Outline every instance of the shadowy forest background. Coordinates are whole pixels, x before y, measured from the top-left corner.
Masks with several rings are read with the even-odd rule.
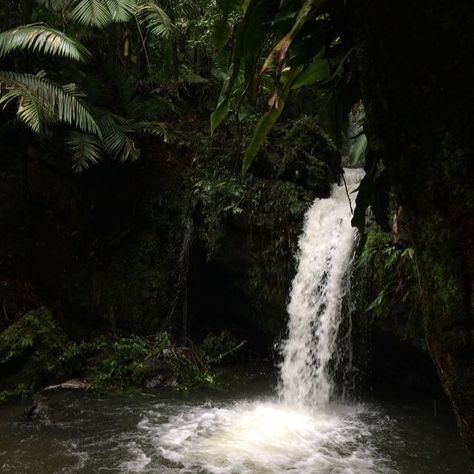
[[[441,387],[452,402],[461,434],[472,456],[474,452],[474,345],[472,104],[474,6],[471,1],[297,0],[186,0],[3,0],[0,12],[0,336],[0,399],[27,396],[45,385],[83,376],[96,390],[120,390],[172,381],[184,391],[195,385],[217,383],[209,368],[218,364],[273,357],[273,344],[284,332],[287,300],[304,213],[315,198],[329,196],[331,184],[340,180],[343,166],[366,167],[352,221],[361,231],[356,273],[359,306],[354,317],[354,345],[362,390],[419,390],[441,398]]]

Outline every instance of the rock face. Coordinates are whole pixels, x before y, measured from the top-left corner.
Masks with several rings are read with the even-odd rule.
[[[460,430],[474,465],[474,344],[474,255],[472,251],[472,239],[474,226],[473,145],[472,84],[465,78],[473,76],[474,68],[471,59],[474,53],[471,28],[466,27],[474,22],[474,11],[471,0],[429,2],[425,0],[417,2],[359,1],[353,2],[356,49],[364,104],[366,108],[371,149],[378,151],[392,181],[394,194],[406,213],[409,233],[413,237],[423,295],[422,310],[425,337],[433,360],[446,393],[452,402]],[[439,63],[439,56],[449,59]]]
[[[65,355],[71,343],[67,339],[66,335],[57,325],[49,311],[44,309],[37,309],[26,314],[20,320],[13,324],[0,334],[0,396],[10,394],[33,391],[46,384],[59,381],[68,375],[70,361]]]
[[[20,178],[10,162],[0,156],[0,166],[9,176],[9,206],[0,207],[0,217],[6,230],[0,237],[0,291],[8,295],[6,313],[10,319],[20,316],[31,303],[53,307],[67,334],[78,341],[111,331],[142,335],[171,329],[180,340],[189,337],[198,341],[210,331],[219,331],[230,326],[240,326],[240,332],[230,328],[241,339],[248,339],[247,331],[259,346],[261,336],[269,343],[278,335],[284,315],[289,284],[293,275],[293,256],[304,213],[314,197],[328,195],[330,186],[339,176],[339,156],[331,142],[314,120],[309,117],[278,127],[248,176],[241,177],[239,171],[243,143],[235,130],[224,128],[210,140],[206,122],[183,131],[184,143],[162,146],[153,143],[143,147],[143,156],[137,162],[125,164],[104,163],[79,176],[62,169],[62,175],[38,162],[32,167],[28,199],[10,195],[12,189],[19,189]],[[184,280],[179,263],[186,223],[191,216],[193,223],[187,274]],[[26,303],[23,281],[33,293]],[[187,301],[176,301],[177,293]],[[7,324],[0,315],[0,327]]]
[[[258,158],[251,176],[235,179],[235,172],[213,170],[212,175],[206,171],[216,166],[228,171],[229,165],[220,165],[225,158],[212,155],[202,163],[203,178],[199,178],[196,208],[197,238],[195,242],[190,282],[189,325],[193,332],[204,336],[208,330],[217,332],[227,327],[239,340],[247,339],[251,348],[267,356],[276,339],[286,327],[286,305],[291,282],[295,272],[294,268],[298,237],[301,231],[304,213],[316,197],[328,197],[332,183],[338,180],[341,171],[339,155],[331,141],[311,117],[305,117],[288,125],[283,125],[276,129]],[[221,187],[230,190],[230,196],[221,193]],[[209,323],[204,327],[200,326],[203,320]]]

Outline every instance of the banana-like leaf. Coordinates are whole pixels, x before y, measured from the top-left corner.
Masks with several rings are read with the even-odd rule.
[[[245,14],[237,30],[234,48],[233,48],[231,64],[226,78],[223,84],[216,109],[211,115],[211,135],[227,115],[229,110],[231,99],[235,84],[239,75],[242,61],[246,64],[246,83],[250,83],[253,79],[253,74],[248,73],[250,69],[248,65],[254,65],[257,53],[263,44],[266,32],[262,25],[271,18],[278,8],[278,3],[273,0],[250,0],[246,5]]]
[[[284,66],[288,50],[291,44],[297,35],[311,16],[314,10],[327,1],[328,0],[305,0],[291,29],[277,44],[270,53],[261,69],[260,76],[271,68],[275,66],[278,75],[280,74]]]
[[[291,89],[298,89],[304,86],[312,85],[319,81],[323,81],[329,79],[331,72],[330,64],[328,59],[324,55],[324,51],[322,51],[314,57],[312,62],[304,69],[298,78],[298,80],[294,82]]]
[[[218,103],[216,108],[211,114],[210,122],[211,128],[211,134],[213,134],[215,130],[222,121],[226,116],[229,110],[230,99],[233,90],[233,86],[238,75],[239,71],[239,65],[233,62],[230,66],[230,69],[227,77],[222,87]]]
[[[85,132],[101,135],[100,130],[95,120],[79,98],[79,92],[73,84],[62,86],[55,83],[46,78],[44,72],[35,75],[23,73],[0,71],[0,105],[4,106],[14,100],[18,101],[17,117],[35,132],[41,133],[45,124],[58,122],[70,124]]]
[[[27,52],[65,58],[85,62],[90,55],[87,49],[80,43],[58,30],[42,25],[32,25],[19,26],[19,27],[0,33],[0,60],[11,52],[18,51]]]
[[[272,107],[259,119],[252,139],[245,153],[242,165],[242,173],[246,173],[253,162],[257,154],[261,148],[266,137],[273,127],[281,114],[284,108],[292,83],[297,77],[301,73],[302,67],[291,70],[288,74],[288,76],[279,93],[275,92],[271,99]]]

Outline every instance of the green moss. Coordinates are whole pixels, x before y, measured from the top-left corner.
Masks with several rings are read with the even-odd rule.
[[[76,346],[68,340],[65,334],[57,324],[48,310],[44,309],[38,309],[27,314],[0,334],[0,388],[4,391],[3,394],[22,394],[36,390],[45,384],[62,381],[76,367],[77,359]]]
[[[429,294],[425,302],[427,309],[424,316],[429,319],[431,315],[441,315],[439,322],[443,326],[447,327],[455,323],[457,318],[463,314],[464,274],[461,256],[457,250],[453,252],[453,245],[456,240],[456,230],[438,214],[433,214],[420,227],[417,239],[419,243],[420,261],[423,266],[424,283]],[[432,310],[434,305],[437,310]]]

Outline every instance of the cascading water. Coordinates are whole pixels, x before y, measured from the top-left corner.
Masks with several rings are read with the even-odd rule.
[[[176,466],[176,472],[220,473],[233,474],[282,473],[306,474],[353,473],[361,474],[380,473],[393,473],[371,446],[371,432],[366,421],[374,413],[368,413],[363,405],[330,403],[335,386],[334,373],[350,359],[338,345],[342,339],[347,344],[348,337],[342,337],[344,324],[343,301],[348,288],[357,233],[351,226],[352,211],[356,189],[363,175],[362,170],[345,170],[345,183],[333,186],[331,197],[327,199],[317,199],[306,214],[304,230],[299,241],[299,262],[297,274],[293,282],[289,307],[288,338],[283,342],[278,400],[270,400],[184,407],[163,423],[161,416],[162,407],[158,406],[144,417],[139,426],[147,440],[151,440],[159,455]],[[152,457],[139,450],[136,461],[142,467],[138,470],[134,460],[122,466],[127,473],[133,465],[135,471],[149,472]],[[130,448],[135,454],[138,445],[135,440]]]
[[[344,297],[348,289],[355,244],[357,240],[357,230],[351,226],[352,212],[348,199],[355,200],[354,193],[363,175],[363,171],[358,169],[345,169],[345,184],[333,186],[331,197],[327,199],[317,199],[306,214],[304,230],[299,242],[299,262],[297,274],[293,281],[288,311],[289,315],[288,337],[282,346],[281,380],[279,390],[280,396],[284,401],[303,405],[324,406],[329,402],[334,386],[332,374],[340,363],[342,352],[336,346],[343,315],[341,311]]]
[[[387,409],[346,401],[336,395],[351,362],[350,341],[351,299],[348,291],[356,233],[350,226],[351,213],[348,196],[354,199],[354,191],[362,175],[358,170],[346,170],[347,194],[344,185],[334,185],[330,199],[317,200],[307,212],[304,230],[301,236],[298,271],[293,283],[289,307],[288,337],[282,344],[282,360],[278,398],[255,399],[255,394],[247,384],[235,388],[252,397],[246,401],[235,391],[233,402],[212,398],[204,402],[201,397],[180,399],[175,395],[170,399],[147,397],[125,399],[96,397],[78,398],[73,392],[51,403],[52,413],[61,420],[45,425],[22,421],[6,407],[0,414],[0,472],[45,473],[75,472],[86,474],[93,472],[172,474],[424,474],[466,473],[469,465],[453,424],[439,425],[440,417],[432,418],[424,403],[403,409],[394,419],[390,401]],[[182,297],[184,318],[188,259],[192,236],[192,222],[187,220],[179,259],[180,283],[177,288],[176,310]],[[450,429],[454,435],[446,437]]]
[[[171,333],[176,334],[180,334],[183,344],[187,346],[188,300],[188,284],[190,257],[191,249],[193,238],[194,224],[191,217],[187,216],[184,221],[184,227],[183,238],[179,254],[177,270],[177,275],[175,297],[167,322]],[[178,323],[181,323],[180,328]]]

